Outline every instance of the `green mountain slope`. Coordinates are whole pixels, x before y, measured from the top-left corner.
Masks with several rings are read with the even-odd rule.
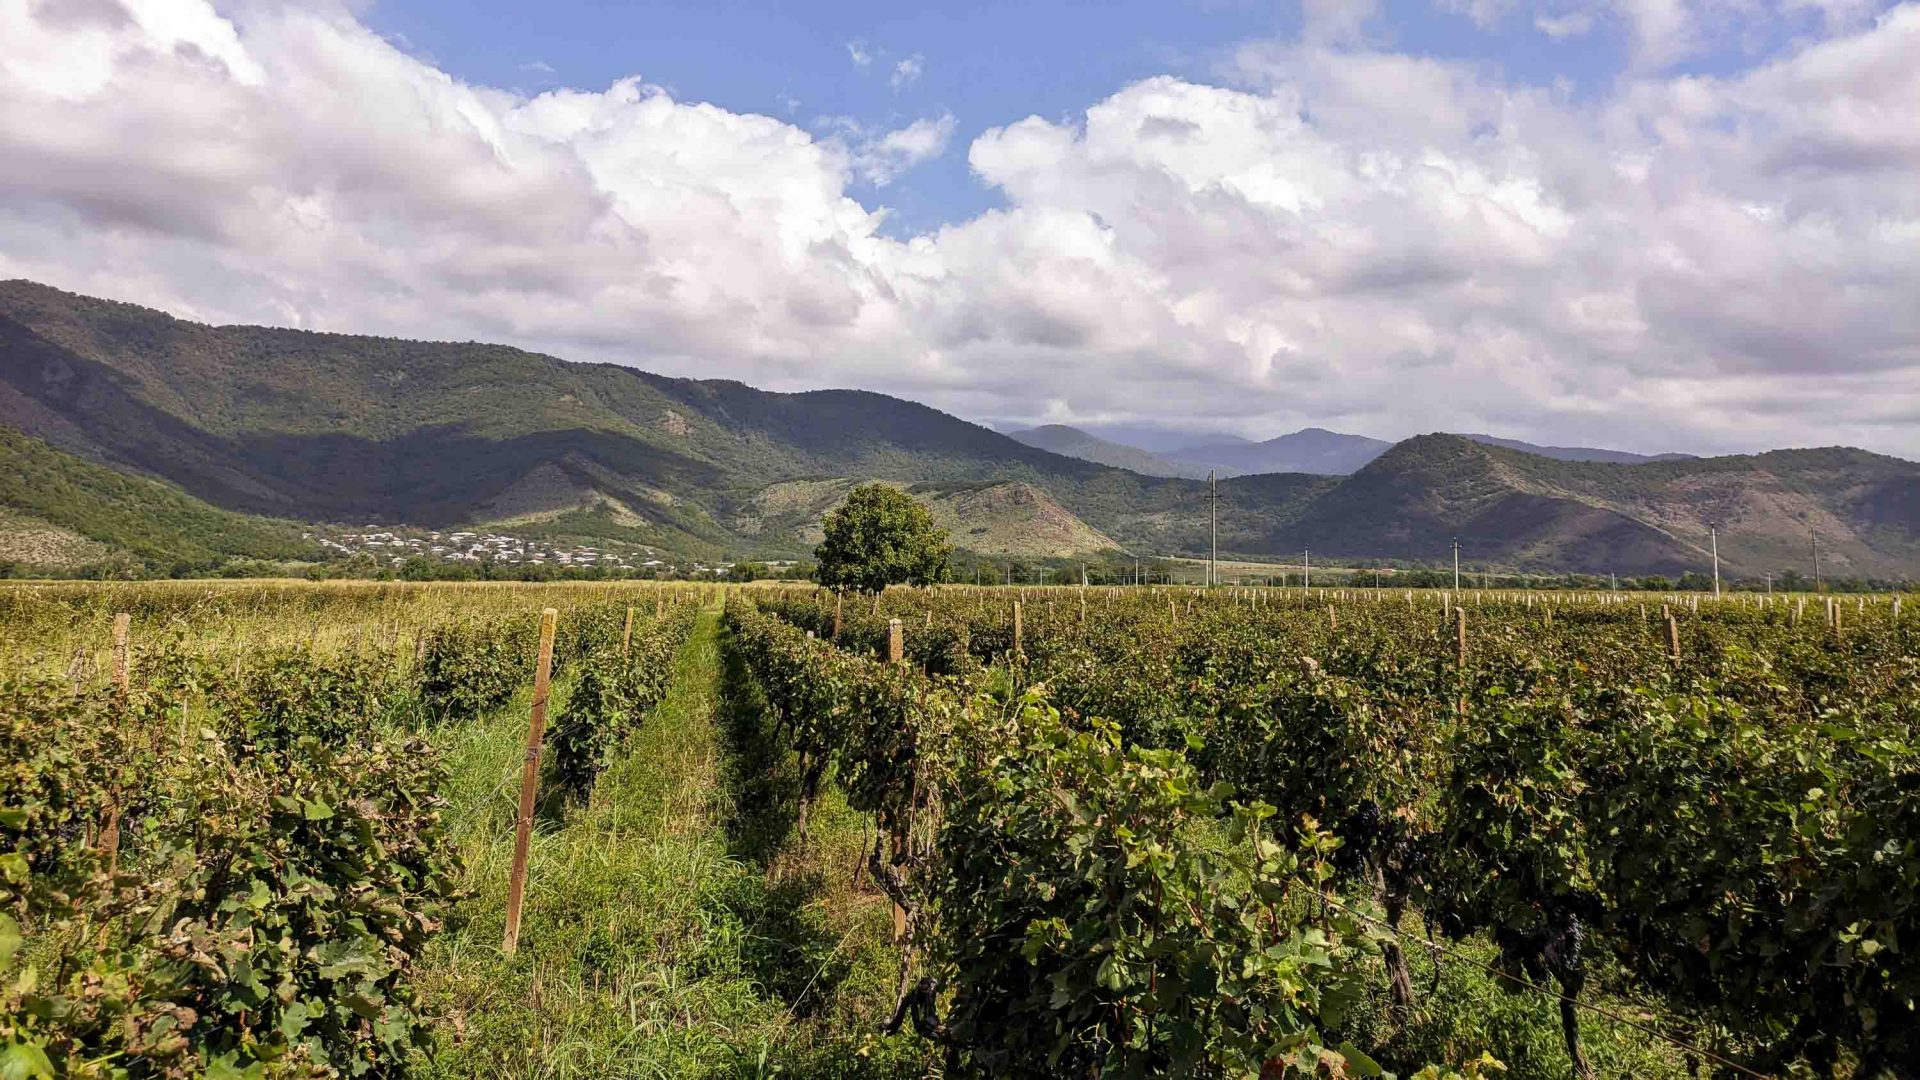
[[[0,427],[0,558],[30,566],[58,567],[101,561],[122,552],[153,566],[209,568],[233,558],[292,559],[317,557],[319,551],[290,524],[219,510],[162,483],[92,464],[11,430]]]
[[[670,378],[615,365],[574,363],[498,345],[423,342],[256,327],[207,327],[137,307],[17,281],[0,283],[0,422],[89,461],[163,480],[220,509],[315,522],[499,525],[556,536],[613,538],[693,555],[783,556],[804,553],[819,515],[853,482],[877,479],[907,486],[951,514],[960,542],[1054,551],[1111,543],[1140,554],[1203,553],[1209,544],[1209,494],[1204,480],[1152,476],[1049,452],[916,403],[864,391],[765,392],[737,382]],[[1221,480],[1218,539],[1225,554],[1293,557],[1305,546],[1326,557],[1443,560],[1456,534],[1476,562],[1539,568],[1669,573],[1703,566],[1707,522],[1722,523],[1721,555],[1731,571],[1762,572],[1802,566],[1811,528],[1837,573],[1920,575],[1920,466],[1859,451],[1825,450],[1621,465],[1557,460],[1447,435],[1401,442],[1347,476],[1263,473]],[[39,522],[39,511],[0,499]]]
[[[762,530],[744,539],[736,525],[768,486],[808,478],[884,479],[904,483],[1026,482],[1040,487],[1099,533],[1150,548],[1192,547],[1205,536],[1203,489],[1188,481],[1144,477],[1036,449],[916,403],[858,390],[775,395],[734,382],[674,379],[605,364],[576,364],[500,346],[414,342],[252,327],[207,327],[145,309],[17,282],[0,283],[0,419],[67,449],[126,468],[152,472],[223,508],[312,520],[391,521],[429,525],[561,518],[576,535],[605,535],[680,550],[796,551],[802,540],[790,531]],[[1319,488],[1318,479],[1301,477],[1267,483],[1260,504],[1236,512],[1269,519],[1280,502],[1301,502]]]
[[[1627,572],[1700,570],[1710,565],[1709,527],[1719,527],[1721,563],[1731,571],[1757,573],[1793,568],[1810,573],[1810,535],[1819,533],[1825,565],[1834,573],[1910,576],[1920,564],[1920,464],[1846,448],[1774,451],[1766,454],[1622,464],[1557,460],[1446,435],[1427,435],[1404,441],[1320,499],[1288,531],[1286,539],[1335,555],[1363,556],[1385,550],[1436,562],[1450,557],[1450,542],[1458,536],[1467,559],[1496,564]]]

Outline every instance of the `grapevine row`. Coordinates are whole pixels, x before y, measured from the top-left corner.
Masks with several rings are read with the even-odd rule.
[[[413,988],[412,971],[459,901],[459,861],[444,819],[446,770],[433,733],[443,724],[469,720],[504,704],[529,676],[533,619],[518,616],[437,627],[419,636],[415,650],[332,656],[297,650],[215,657],[165,639],[139,654],[127,687],[92,688],[39,674],[0,681],[0,1064],[10,1078],[401,1075],[429,1042],[431,1022]],[[587,680],[616,681],[635,710],[657,700],[693,610],[682,604],[631,629],[631,609],[601,603],[571,610],[556,653]],[[587,766],[604,750],[603,715],[581,707],[555,759]]]
[[[1080,611],[1079,597],[1057,595],[1052,604],[1028,604],[1015,657],[1006,598],[887,596],[881,612],[841,610],[841,639],[855,655],[866,650],[880,618],[898,618],[933,644],[907,654],[929,670],[1008,661],[1008,677],[1076,716],[1108,718],[1134,743],[1185,754],[1200,777],[1276,807],[1283,821],[1321,821],[1343,840],[1333,866],[1396,925],[1410,908],[1451,936],[1486,932],[1512,974],[1579,998],[1592,949],[1604,949],[1678,1014],[1694,1016],[1727,1055],[1765,1072],[1799,1061],[1820,1070],[1849,1057],[1867,1074],[1920,1072],[1920,965],[1911,958],[1920,918],[1920,678],[1911,623],[1879,613],[1837,629],[1781,603],[1665,612],[1636,604],[1472,607],[1470,635],[1428,604],[1283,602],[1259,605],[1163,595]],[[788,595],[766,606],[820,633],[834,602]],[[1392,999],[1404,1009],[1414,998],[1403,958],[1387,951]],[[1562,1016],[1577,1072],[1584,1069],[1573,1004]]]

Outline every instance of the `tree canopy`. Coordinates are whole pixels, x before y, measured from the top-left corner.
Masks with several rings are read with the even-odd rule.
[[[856,486],[843,505],[826,515],[824,540],[816,550],[816,581],[833,589],[877,593],[890,584],[930,585],[945,580],[952,548],[946,531],[936,525],[929,510],[903,491],[878,483]]]

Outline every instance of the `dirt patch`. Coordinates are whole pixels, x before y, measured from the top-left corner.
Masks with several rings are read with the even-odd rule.
[[[58,567],[78,565],[99,561],[111,553],[109,547],[80,534],[14,510],[0,509],[0,558],[35,566]]]

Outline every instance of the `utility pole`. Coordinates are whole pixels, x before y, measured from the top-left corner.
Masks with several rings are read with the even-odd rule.
[[[1457,594],[1460,589],[1459,544],[1457,536],[1452,539],[1453,561],[1453,590]]]
[[[1817,531],[1810,527],[1810,534],[1812,547],[1815,593],[1821,593],[1821,577]]]
[[[1710,525],[1710,539],[1712,551],[1714,596],[1716,600],[1720,599],[1721,593],[1720,572],[1717,551],[1717,525]]]
[[[1217,472],[1211,469],[1209,475],[1210,497],[1210,537],[1211,549],[1209,567],[1208,586],[1218,584],[1217,573]]]
[[[1303,548],[1303,594],[1310,588],[1310,551]]]

